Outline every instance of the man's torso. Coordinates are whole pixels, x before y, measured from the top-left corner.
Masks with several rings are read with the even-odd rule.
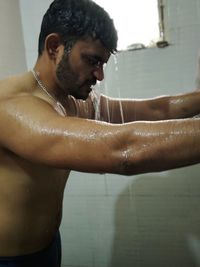
[[[51,241],[58,229],[60,224],[62,213],[62,206],[63,194],[69,171],[41,165],[26,160],[19,157],[5,147],[0,143],[0,256],[12,256],[28,254],[42,249],[48,245]],[[23,77],[11,78],[7,80],[0,82],[0,102],[11,97],[20,97],[21,95],[32,94],[31,87],[29,89],[29,78]],[[9,125],[3,125],[0,127],[9,127]]]

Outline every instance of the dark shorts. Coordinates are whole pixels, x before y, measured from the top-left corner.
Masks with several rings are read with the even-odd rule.
[[[60,233],[58,232],[55,237],[53,241],[47,248],[40,251],[36,253],[31,254],[22,256],[6,257],[0,257],[0,267],[60,267],[61,265],[61,244]]]

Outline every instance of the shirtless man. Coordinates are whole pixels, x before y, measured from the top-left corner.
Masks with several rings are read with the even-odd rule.
[[[89,0],[55,0],[52,4],[44,17],[39,40],[39,55],[34,70],[19,76],[8,78],[0,82],[0,214],[0,266],[55,267],[60,266],[60,242],[58,230],[61,221],[63,193],[70,170],[86,172],[109,173],[128,175],[146,172],[159,171],[194,164],[200,162],[200,119],[180,119],[193,116],[200,113],[200,91],[174,96],[168,96],[145,100],[121,100],[125,123],[121,125],[119,100],[106,97],[102,95],[98,97],[92,90],[92,85],[104,78],[103,66],[108,60],[111,54],[116,51],[117,41],[117,35],[112,21],[104,10]],[[98,106],[99,121],[95,120],[95,106]],[[140,121],[132,122],[135,118]]]

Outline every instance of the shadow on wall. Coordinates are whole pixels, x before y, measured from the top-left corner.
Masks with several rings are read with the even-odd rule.
[[[156,174],[139,175],[139,179],[134,180],[134,182],[121,193],[116,203],[115,220],[115,232],[113,244],[112,259],[109,267],[182,267],[200,267],[200,179],[199,175],[200,171],[200,165],[193,166]]]

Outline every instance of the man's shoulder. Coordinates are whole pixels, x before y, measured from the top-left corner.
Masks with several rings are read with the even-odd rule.
[[[42,100],[42,98],[37,97],[37,94],[35,94],[35,90],[33,82],[32,75],[31,77],[29,72],[20,75],[12,76],[11,76],[4,79],[0,80],[0,102],[6,106],[6,105],[10,106],[10,104],[14,105],[19,105],[23,104],[25,108],[26,105],[27,107],[27,103],[31,105],[32,102],[33,106],[35,104],[45,104],[45,101]]]
[[[22,93],[29,92],[24,88],[26,88],[27,78],[27,73],[19,75],[6,77],[0,80],[0,99],[4,99],[6,100],[7,98],[20,96]]]

